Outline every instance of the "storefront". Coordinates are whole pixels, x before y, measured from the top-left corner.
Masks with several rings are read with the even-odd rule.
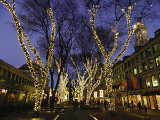
[[[142,106],[142,97],[139,93],[138,95],[128,95],[128,100],[129,104],[133,103],[134,106],[137,106],[139,102],[140,103],[141,103]]]
[[[160,110],[160,89],[158,88],[148,88],[143,96],[143,102],[145,106],[149,109],[156,110]]]

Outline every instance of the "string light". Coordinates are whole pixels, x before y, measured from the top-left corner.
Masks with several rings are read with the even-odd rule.
[[[78,99],[79,102],[83,100],[84,91],[86,83],[87,82],[89,77],[85,78],[85,77],[87,73],[83,74],[84,75],[80,74],[81,73],[77,71],[77,80],[73,81],[72,86],[73,84],[74,89],[73,93],[74,99]]]
[[[42,61],[40,56],[38,52],[36,50],[32,45],[26,34],[24,33],[19,19],[16,14],[15,7],[15,3],[12,4],[14,4],[12,8],[11,6],[13,5],[9,4],[6,0],[0,0],[0,1],[7,9],[12,16],[13,20],[14,21],[17,33],[18,40],[23,51],[26,59],[26,63],[28,66],[30,72],[32,76],[35,88],[36,88],[35,95],[35,103],[34,110],[36,111],[40,111],[41,107],[41,103],[43,98],[43,91],[47,84],[48,78],[48,73],[52,63],[54,44],[55,33],[56,31],[54,17],[53,12],[51,8],[48,9],[48,15],[49,15],[52,27],[52,30],[50,39],[49,54],[46,65],[42,65]],[[31,56],[28,50],[28,49],[32,52],[32,53],[36,58],[39,64],[38,65],[38,72],[35,67],[35,65],[32,61]],[[25,42],[26,40],[26,44]],[[28,48],[27,50],[27,46]]]
[[[83,100],[85,85],[86,87],[86,82],[88,81],[89,77],[85,77],[87,76],[87,72],[86,72],[83,74],[81,74],[78,70],[74,61],[72,57],[71,60],[73,64],[76,68],[77,78],[77,80],[72,81],[72,85],[74,88],[74,90],[72,92],[74,101],[76,99],[78,99],[79,102]]]
[[[95,89],[96,88],[98,87],[101,81],[103,75],[103,71],[102,68],[99,72],[99,63],[98,65],[97,60],[87,59],[85,64],[84,65],[86,72],[83,74],[80,73],[77,68],[76,68],[77,76],[77,78],[78,76],[77,81],[73,81],[72,84],[74,87],[74,91],[72,92],[74,96],[74,99],[78,99],[78,101],[83,100],[84,92],[85,87],[87,91],[86,94],[87,94],[86,97],[86,104],[88,104],[90,100],[92,94]],[[73,65],[76,67],[76,65],[73,59],[71,58]],[[97,77],[96,79],[98,71],[99,73],[100,71],[100,74],[98,78]]]
[[[103,72],[101,68],[100,71],[99,71],[98,67],[99,69],[99,65],[95,61],[91,60],[88,59],[86,65],[85,63],[85,68],[87,72],[88,76],[88,79],[85,86],[87,90],[86,100],[86,104],[88,104],[90,100],[92,94],[96,87],[97,88],[98,87],[101,81],[103,74]],[[97,72],[100,72],[100,73],[99,77],[97,79],[96,77]],[[96,81],[93,80],[95,80],[96,78]]]
[[[134,32],[133,31],[131,23],[131,15],[133,7],[134,6],[129,5],[131,6],[128,6],[127,12],[123,11],[125,14],[126,19],[127,21],[128,35],[128,36],[124,44],[124,46],[120,51],[118,55],[114,58],[112,63],[115,64],[124,54],[129,45],[130,40],[131,42],[131,37],[132,37]]]
[[[134,6],[128,6],[128,8],[126,12],[123,8],[122,11],[124,13],[127,20],[128,35],[127,39],[124,44],[124,46],[121,50],[119,54],[114,58],[112,62],[111,63],[111,58],[115,53],[117,49],[118,43],[119,33],[116,29],[116,31],[114,31],[114,45],[111,51],[111,52],[105,50],[105,48],[98,36],[96,31],[95,22],[95,17],[98,9],[97,8],[93,6],[94,7],[90,10],[89,11],[90,19],[90,23],[92,32],[97,44],[100,51],[105,58],[104,68],[105,70],[105,75],[107,90],[106,90],[108,97],[110,96],[113,90],[112,91],[113,75],[112,69],[113,65],[114,64],[123,56],[125,52],[128,47],[130,41],[133,34],[133,31],[131,27],[131,14],[133,7]]]
[[[59,87],[58,90],[59,98],[61,101],[62,102],[66,101],[67,99],[66,95],[67,97],[69,93],[68,91],[67,86],[69,80],[68,79],[68,74],[66,73],[62,73],[64,74],[61,74]]]

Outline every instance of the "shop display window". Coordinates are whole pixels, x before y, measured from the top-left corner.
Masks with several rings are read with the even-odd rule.
[[[155,109],[155,103],[154,105],[155,102],[153,96],[149,96],[150,101],[151,109]]]
[[[137,102],[141,102],[142,101],[141,96],[142,95],[137,95]]]
[[[143,101],[144,107],[145,105],[148,109],[147,97],[145,96],[143,96]]]
[[[156,99],[158,108],[159,111],[160,109],[160,95],[156,95]]]

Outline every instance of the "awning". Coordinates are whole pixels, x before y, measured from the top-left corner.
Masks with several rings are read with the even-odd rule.
[[[142,95],[145,96],[155,95],[159,94],[160,96],[160,88],[146,88],[148,89],[143,89],[143,91]]]

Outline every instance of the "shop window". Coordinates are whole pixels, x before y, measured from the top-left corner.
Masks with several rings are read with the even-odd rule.
[[[156,65],[159,66],[160,66],[160,56],[156,57]]]
[[[137,75],[138,73],[137,67],[136,69],[135,67],[133,73],[134,71],[134,75]]]
[[[148,70],[148,65],[146,64],[144,64],[144,69],[147,70]]]
[[[147,98],[148,97],[144,96],[143,97],[144,106],[146,106],[148,108]]]
[[[158,79],[154,76],[152,76],[152,81],[153,87],[155,87],[159,86],[159,84]]]
[[[143,67],[140,65],[139,64],[138,69],[139,73],[143,72]]]
[[[158,108],[159,111],[160,109],[160,95],[156,95],[156,99]]]
[[[155,101],[153,97],[155,96],[149,96],[150,101],[151,109],[155,109]]]

